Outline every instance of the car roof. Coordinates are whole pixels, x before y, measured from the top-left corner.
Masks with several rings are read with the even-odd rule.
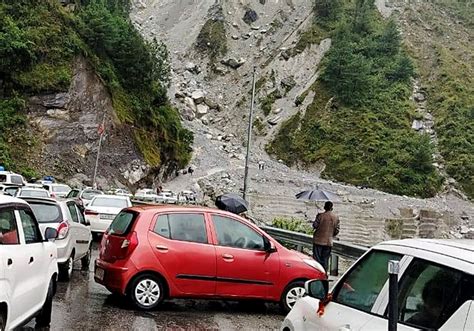
[[[57,200],[53,198],[43,197],[21,197],[22,200],[24,200],[28,202],[41,202],[45,203],[56,204],[65,203],[69,201],[74,201],[72,200]]]
[[[138,212],[180,212],[209,213],[217,213],[228,216],[234,218],[238,217],[240,219],[252,224],[252,223],[244,219],[236,214],[225,211],[220,209],[207,207],[195,206],[186,206],[164,205],[137,205],[126,209],[131,210]]]
[[[382,248],[392,246],[396,246],[430,253],[441,254],[448,257],[465,261],[469,263],[474,263],[474,239],[406,239],[402,240],[387,241],[379,244],[373,248]]]
[[[27,204],[24,200],[6,195],[0,195],[0,205],[5,204],[23,204],[27,205]]]
[[[35,187],[28,186],[24,186],[19,189],[23,191],[26,190],[42,191],[48,191],[43,188]]]

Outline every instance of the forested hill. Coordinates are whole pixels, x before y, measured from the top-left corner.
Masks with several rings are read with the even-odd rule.
[[[322,65],[320,77],[306,93],[313,91],[315,95],[314,101],[304,112],[300,112],[283,124],[275,140],[267,146],[267,151],[290,164],[300,162],[305,166],[320,162],[326,164],[322,176],[339,181],[370,187],[397,194],[425,197],[434,196],[449,184],[463,190],[472,198],[474,194],[474,129],[472,65],[472,16],[473,8],[468,1],[437,1],[412,5],[392,0],[395,10],[390,19],[383,19],[373,1],[356,0],[350,1],[315,0],[313,9],[315,17],[312,27],[299,39],[303,47],[330,36],[334,42]],[[456,34],[468,34],[468,38],[458,38]]]
[[[168,52],[165,45],[156,40],[148,42],[139,34],[129,19],[129,0],[118,1],[88,0],[74,1],[42,0],[2,0],[0,7],[0,164],[29,176],[42,175],[46,171],[67,177],[72,175],[71,170],[59,165],[67,162],[68,157],[61,161],[62,155],[57,155],[59,164],[52,164],[53,169],[47,169],[27,155],[43,150],[54,150],[54,144],[59,144],[57,137],[63,134],[59,129],[51,133],[49,127],[46,137],[39,134],[27,119],[32,100],[51,96],[62,99],[65,92],[67,98],[81,98],[73,93],[81,86],[72,86],[75,79],[85,72],[75,64],[79,59],[92,69],[109,93],[115,114],[108,115],[107,126],[111,128],[108,132],[111,139],[125,130],[137,148],[139,155],[153,171],[177,169],[186,165],[190,158],[191,133],[182,127],[177,111],[171,106],[166,94],[169,82]],[[82,163],[79,170],[90,176],[97,135],[92,135],[77,147],[81,152],[74,156]],[[78,100],[84,105],[73,105],[70,101],[51,111],[45,108],[43,116],[58,114],[70,120],[66,124],[71,124],[76,113],[83,111],[89,101],[94,105],[97,97],[91,92],[90,100]],[[99,125],[105,111],[96,105],[90,109],[95,118],[90,125]],[[81,131],[83,123],[78,120],[76,127]],[[116,155],[118,161],[122,155]],[[44,101],[45,106],[52,107]]]

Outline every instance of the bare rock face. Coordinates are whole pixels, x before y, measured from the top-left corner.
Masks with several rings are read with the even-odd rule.
[[[28,106],[28,118],[38,140],[40,146],[34,158],[38,161],[35,167],[44,174],[53,174],[60,179],[70,182],[75,185],[90,185],[92,180],[99,139],[98,128],[105,118],[105,134],[102,142],[98,173],[107,182],[111,183],[115,178],[127,184],[129,182],[119,171],[120,166],[135,160],[144,162],[134,142],[133,135],[133,128],[119,123],[112,105],[112,101],[108,91],[96,75],[85,59],[80,57],[75,60],[73,80],[68,91],[59,93],[34,96],[30,98]],[[148,169],[145,170],[138,177],[146,177]]]

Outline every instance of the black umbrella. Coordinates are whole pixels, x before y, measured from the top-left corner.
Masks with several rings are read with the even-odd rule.
[[[339,200],[338,196],[335,194],[331,192],[323,190],[317,189],[313,189],[315,190],[309,190],[303,191],[295,195],[297,199],[316,201],[335,201]]]
[[[216,198],[216,202],[215,203],[218,208],[227,211],[237,214],[239,214],[248,210],[248,202],[244,200],[241,196],[233,193],[227,193],[229,194],[224,194]]]

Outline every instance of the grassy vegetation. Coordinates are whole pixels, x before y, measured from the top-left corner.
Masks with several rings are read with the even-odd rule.
[[[129,1],[93,0],[83,0],[75,13],[68,13],[54,0],[5,1],[0,4],[0,77],[3,81],[0,91],[0,126],[24,126],[26,122],[24,111],[24,98],[32,94],[57,92],[67,90],[71,81],[73,59],[80,55],[86,57],[106,84],[111,93],[115,109],[120,120],[134,126],[137,131],[135,135],[138,145],[147,161],[157,166],[167,163],[180,167],[184,166],[190,159],[190,145],[192,141],[192,134],[182,127],[176,110],[171,107],[166,95],[166,91],[169,81],[169,65],[167,61],[168,54],[165,45],[156,41],[146,42],[134,27],[128,17]],[[0,163],[7,165],[9,169],[21,171],[22,165],[12,161],[10,150],[12,145],[8,143],[7,130],[0,130]],[[140,137],[147,137],[145,143]]]
[[[315,98],[303,117],[296,115],[285,122],[275,140],[266,149],[291,166],[297,159],[308,165],[323,160],[327,166],[322,176],[340,181],[377,188],[388,192],[425,197],[432,196],[440,189],[441,181],[432,164],[432,147],[427,136],[420,135],[410,129],[414,106],[409,100],[411,93],[410,77],[414,74],[412,62],[401,48],[400,37],[394,22],[382,22],[371,2],[357,0],[352,2],[351,7],[345,9],[336,28],[332,31],[333,45],[325,61],[321,77],[313,87]]]
[[[275,89],[267,95],[261,99],[260,100],[260,106],[262,110],[265,115],[269,115],[271,111],[273,105],[276,100],[281,98],[282,97],[281,93],[279,89]]]
[[[283,229],[291,231],[299,232],[307,234],[312,234],[313,230],[311,224],[302,220],[295,218],[275,218],[272,222],[272,226],[274,227]]]
[[[200,32],[197,38],[196,45],[197,49],[204,53],[208,54],[211,60],[213,61],[219,56],[225,55],[227,52],[227,42],[225,24],[224,20],[211,18],[212,19],[207,20]],[[222,8],[219,10],[222,11]]]
[[[447,13],[461,24],[454,25],[443,17],[436,17],[432,12],[427,10],[413,14],[429,21],[434,28],[434,33],[429,40],[425,38],[417,43],[411,43],[410,51],[417,60],[419,65],[421,80],[427,89],[429,108],[433,112],[435,120],[435,127],[439,140],[439,149],[444,158],[447,173],[457,180],[464,192],[472,199],[474,198],[474,80],[474,65],[472,58],[474,51],[474,47],[468,38],[456,38],[459,30],[462,37],[467,31],[471,36],[474,32],[474,6],[468,1],[458,1],[438,0],[432,4],[434,10],[439,10]],[[447,39],[447,30],[451,38]]]

